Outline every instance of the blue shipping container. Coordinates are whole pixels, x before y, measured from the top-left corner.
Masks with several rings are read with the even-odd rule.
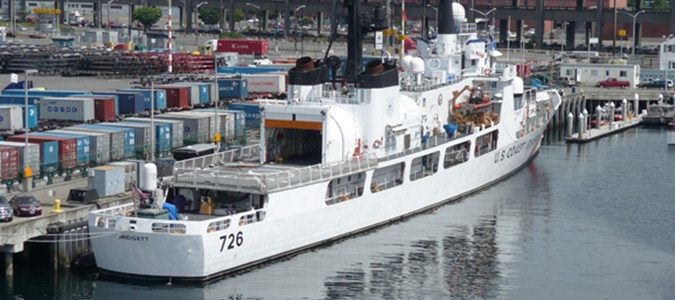
[[[108,130],[123,131],[125,132],[125,147],[124,151],[125,155],[125,158],[129,158],[134,157],[135,153],[136,143],[136,132],[135,128],[118,127],[110,126],[98,125],[85,124],[81,125],[74,126],[81,128],[95,128]]]
[[[53,171],[58,168],[59,160],[59,141],[49,141],[41,143],[41,174],[48,171]]]
[[[154,89],[154,98],[155,102],[154,105],[154,109],[157,110],[166,109],[167,105],[166,90],[160,89]],[[117,91],[122,92],[129,92],[142,93],[144,98],[144,103],[146,111],[151,109],[151,89],[132,88],[130,89],[121,89]]]
[[[72,134],[66,134],[49,132],[43,132],[31,133],[37,136],[50,136],[71,138],[75,138],[77,142],[76,150],[77,154],[77,164],[80,166],[88,165],[90,161],[90,137],[88,136]]]
[[[210,84],[206,83],[199,83],[199,85],[200,91],[199,89],[200,97],[200,102],[203,104],[208,104],[210,101]]]
[[[292,66],[288,66],[284,66],[280,67],[276,66],[272,66],[266,67],[267,66],[248,67],[226,66],[218,66],[218,74],[255,74],[275,72],[287,72]]]
[[[218,93],[219,99],[244,98],[248,96],[248,84],[246,79],[218,79]]]
[[[159,153],[170,153],[172,149],[172,125],[168,123],[163,123],[161,124],[155,123],[156,128],[155,132],[156,136],[156,143],[157,147],[156,152]]]
[[[118,95],[118,103],[119,113],[126,114],[141,113],[145,111],[144,96],[142,93],[120,92],[94,92],[95,95]]]
[[[28,108],[28,126],[27,128],[36,128],[38,124],[38,114],[39,110],[37,106],[38,105],[29,105]],[[26,127],[25,108],[25,105],[11,104],[1,104],[0,102],[0,106],[20,106],[22,109],[22,115],[24,120],[22,125],[25,129]]]
[[[237,110],[245,112],[245,126],[259,126],[261,121],[260,110],[260,104],[252,102],[236,102],[234,103],[230,103],[227,108],[230,110]]]
[[[22,93],[22,95],[8,95],[2,94],[4,95],[0,95],[0,104],[6,104],[25,105],[25,97]],[[36,101],[37,101],[43,97],[43,96],[28,95],[28,101],[29,105],[33,105],[37,104]]]
[[[28,93],[29,96],[52,97],[65,97],[79,95],[92,95],[91,91],[67,90],[30,90],[29,88]],[[8,90],[1,91],[3,95],[18,95],[23,96],[25,92],[23,89],[12,89]]]

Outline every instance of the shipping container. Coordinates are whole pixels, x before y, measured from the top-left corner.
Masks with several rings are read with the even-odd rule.
[[[243,111],[245,114],[245,127],[256,127],[260,126],[261,118],[260,112],[260,108],[261,104],[254,102],[236,102],[228,104],[228,110],[234,110]]]
[[[67,129],[53,130],[49,132],[62,134],[81,135],[90,137],[90,160],[92,165],[101,165],[110,161],[111,148],[110,147],[110,138],[109,134],[96,132],[90,132],[71,130],[65,130]]]
[[[123,147],[117,147],[117,145],[111,142],[111,159],[116,160],[119,158],[115,158],[121,154],[116,151],[116,149],[125,149],[122,153],[122,158],[129,158],[134,157],[136,149],[136,133],[134,128],[129,128],[110,126],[86,124],[70,127],[79,131],[91,129],[96,130],[101,130],[114,131],[118,132],[121,131],[123,135]]]
[[[92,95],[91,91],[67,90],[37,90],[29,89],[28,92],[29,98],[30,96],[49,97],[54,97],[59,98],[73,96],[77,96]],[[16,95],[24,97],[25,93],[24,89],[10,89],[4,90],[2,92],[3,95]]]
[[[172,124],[165,123],[159,122],[155,122],[154,140],[155,146],[155,154],[159,157],[163,157],[168,155],[171,153],[172,145],[172,139],[171,135],[172,129]],[[151,123],[145,123],[129,121],[125,120],[124,122],[120,122],[119,124],[132,125],[138,125],[137,129],[141,127],[147,128],[147,136],[151,138]],[[148,139],[148,145],[151,145],[151,141]]]
[[[167,109],[167,103],[166,90],[160,89],[154,89],[154,109],[158,110]],[[152,108],[151,105],[152,94],[150,89],[138,88],[132,88],[128,89],[121,89],[117,91],[122,92],[130,92],[141,93],[143,94],[145,110],[149,110]]]
[[[183,121],[183,131],[184,145],[189,145],[199,143],[206,143],[210,141],[212,136],[210,134],[210,118],[201,116],[177,115],[166,114],[156,115],[156,118],[161,119],[179,120]]]
[[[233,115],[234,123],[235,137],[243,137],[246,129],[246,115],[245,111],[241,110],[222,109],[218,109],[218,113],[228,113]],[[195,111],[206,112],[213,112],[213,109],[198,109]]]
[[[212,81],[203,81],[200,83],[207,85],[209,94],[209,99],[208,103],[213,103],[218,100],[220,100],[218,94],[218,86],[217,82],[210,80]]]
[[[189,90],[189,105],[192,106],[198,105],[201,103],[200,100],[200,89],[198,84],[186,82],[177,82],[179,83],[174,83],[165,85],[162,87],[187,87]]]
[[[95,119],[95,107],[93,98],[69,98],[49,97],[45,97],[40,100],[40,112],[39,114],[41,119],[54,120],[58,120],[79,121],[83,122]]]
[[[286,92],[286,74],[270,73],[266,73],[262,74],[245,74],[241,76],[247,80],[248,84],[248,93],[272,93],[277,94]]]
[[[39,109],[37,105],[28,104],[28,127],[29,129],[36,128],[38,125],[38,113]],[[0,106],[17,106],[21,108],[22,112],[23,120],[24,118],[25,119],[25,106],[24,104],[4,104],[0,103]],[[24,120],[23,124],[22,122],[22,127],[26,127],[26,123],[25,120]]]
[[[118,95],[106,94],[98,94],[96,95],[92,95],[92,98],[96,99],[99,98],[110,98],[114,99],[115,105],[114,104],[115,110],[115,114],[116,116],[120,114],[119,109],[119,97]]]
[[[267,55],[269,54],[269,44],[268,40],[258,40],[236,39],[221,39],[217,41],[216,52],[235,52],[239,54]]]
[[[184,127],[183,121],[179,120],[159,119],[155,119],[154,123],[162,124],[166,124],[170,125],[171,129],[170,133],[171,137],[171,147],[173,148],[182,147],[184,139],[183,135],[183,131]],[[141,118],[134,117],[130,118],[125,118],[124,121],[127,122],[135,122],[148,123],[148,124],[152,122],[150,118]]]
[[[9,147],[13,147],[17,149],[19,158],[18,169],[19,167],[19,173],[22,177],[26,164],[32,169],[33,177],[40,177],[40,167],[41,163],[40,156],[40,145],[33,143],[29,143],[27,148],[25,143],[21,142],[16,142],[0,141],[0,146]]]
[[[150,152],[151,146],[151,129],[149,124],[136,123],[130,122],[119,122],[117,123],[101,123],[101,125],[106,126],[118,127],[125,128],[129,128],[135,130],[135,143],[136,141],[135,155],[132,157],[146,158]]]
[[[104,91],[99,92],[94,92],[94,95],[114,95],[118,96],[118,107],[119,113],[124,114],[130,114],[141,113],[145,111],[144,94],[137,92],[118,92],[110,91],[112,92]]]
[[[0,180],[6,180],[18,178],[20,177],[19,164],[19,156],[17,148],[14,147],[0,146]]]
[[[21,105],[25,105],[25,97],[23,94],[19,95],[10,95],[2,94],[4,95],[0,95],[0,104],[8,104]],[[39,100],[44,96],[29,95],[28,98],[28,104],[31,105],[37,105]]]
[[[123,193],[125,192],[126,176],[123,167],[111,166],[102,166],[89,169],[88,174],[88,189],[95,189],[100,197],[107,197]]]
[[[125,177],[124,182],[125,182],[124,187],[125,190],[131,190],[133,183],[138,183],[137,172],[137,167],[136,163],[127,161],[120,161],[116,162],[111,162],[105,165],[117,167],[122,169],[125,175],[123,176]],[[135,185],[138,187],[138,184]]]
[[[76,143],[77,166],[88,166],[90,163],[90,151],[91,153],[90,144],[90,137],[85,135],[77,134],[70,134],[54,133],[50,131],[42,132],[31,133],[37,136],[51,136],[64,138],[71,139],[75,139]]]
[[[199,104],[208,104],[210,101],[210,86],[208,83],[194,82],[179,82],[171,85],[182,86],[188,86],[191,88],[190,97],[191,105],[195,106]]]
[[[54,161],[55,164],[62,169],[71,169],[77,166],[77,141],[73,138],[68,138],[52,136],[40,136],[32,134],[29,134],[28,141],[31,143],[39,143],[44,145],[42,151],[45,156],[44,142],[54,142],[58,143],[58,147],[53,147],[53,143],[47,150],[47,152],[50,156],[54,150],[58,151],[58,155]],[[6,138],[7,140],[17,142],[22,142],[26,139],[24,135],[17,135]],[[52,162],[53,157],[49,157],[49,163],[43,155],[43,165],[49,170],[53,167]]]
[[[19,106],[0,106],[0,130],[12,130],[20,129],[24,128],[24,116],[22,112],[22,108]]]
[[[239,99],[243,98],[248,97],[248,82],[246,79],[238,78],[230,78],[226,79],[225,78],[221,79],[218,79],[218,94],[220,99]]]
[[[162,89],[166,91],[167,105],[169,107],[173,107],[190,108],[190,87],[180,86],[156,86],[157,89]]]
[[[63,130],[88,133],[97,133],[104,134],[108,137],[109,141],[110,153],[110,160],[120,160],[126,158],[126,148],[130,149],[129,155],[133,155],[133,147],[128,148],[126,144],[127,140],[127,134],[126,130],[119,128],[112,127],[108,128],[103,126],[95,125],[88,126],[84,125],[79,125],[81,126],[76,126],[63,128]]]
[[[218,112],[217,115],[218,116],[217,121],[218,128],[217,132],[221,134],[221,142],[226,143],[230,143],[234,139],[235,135],[235,118],[234,114],[226,113],[222,112]],[[208,111],[204,111],[200,110],[198,111],[192,110],[194,111],[190,111],[190,114],[208,116],[213,118],[214,114],[214,110]],[[215,132],[210,135],[215,136]]]
[[[95,109],[95,119],[101,121],[108,121],[115,120],[117,116],[116,111],[116,99],[109,97],[94,97]]]

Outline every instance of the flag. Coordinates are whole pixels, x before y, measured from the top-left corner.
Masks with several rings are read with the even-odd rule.
[[[407,18],[405,9],[403,9],[402,12],[402,18],[403,22],[407,22]]]

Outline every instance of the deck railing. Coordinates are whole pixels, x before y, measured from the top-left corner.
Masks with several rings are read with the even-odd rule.
[[[313,183],[351,174],[375,168],[378,164],[378,160],[374,152],[369,154],[351,158],[343,161],[316,165],[272,173],[260,174],[238,171],[229,171],[213,169],[178,169],[173,178],[173,185],[181,186],[219,190],[230,190],[266,194],[270,192]]]

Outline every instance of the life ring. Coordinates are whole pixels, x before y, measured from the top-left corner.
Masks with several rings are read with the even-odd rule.
[[[374,140],[373,147],[373,148],[377,149],[381,146],[381,142],[380,140],[376,140],[375,142]]]
[[[492,71],[490,68],[486,68],[484,71],[484,75],[486,76],[490,76]]]
[[[435,58],[430,60],[429,61],[429,68],[434,70],[440,68],[441,64],[440,60]]]

